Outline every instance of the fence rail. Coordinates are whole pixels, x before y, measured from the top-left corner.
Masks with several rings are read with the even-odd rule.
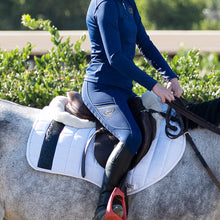
[[[169,55],[173,55],[182,47],[187,49],[194,48],[200,48],[201,53],[207,53],[214,52],[220,55],[220,31],[147,31],[151,39],[157,47],[159,51],[168,53]],[[43,31],[0,31],[0,48],[9,51],[16,48],[16,47],[21,50],[25,46],[28,41],[33,45],[36,45],[32,51],[32,55],[40,55],[44,54],[53,46],[50,40],[50,33]],[[88,33],[87,31],[60,31],[61,36],[65,39],[66,37],[70,36],[72,44],[74,43],[79,39],[82,34],[86,34],[86,41],[82,45],[82,49],[90,51],[90,45]]]

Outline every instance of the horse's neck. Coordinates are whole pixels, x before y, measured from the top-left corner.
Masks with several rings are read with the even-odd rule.
[[[218,135],[206,129],[203,129],[200,128],[196,129],[189,131],[192,137],[192,138],[201,154],[204,158],[205,160],[213,171],[215,175],[219,178],[219,182],[220,180],[220,172],[219,168],[220,160],[220,135]],[[194,151],[190,150],[192,152],[191,153],[195,154]],[[187,144],[190,148],[191,148],[189,144]],[[199,161],[199,160],[197,157],[196,159]],[[203,169],[202,165],[201,166]]]

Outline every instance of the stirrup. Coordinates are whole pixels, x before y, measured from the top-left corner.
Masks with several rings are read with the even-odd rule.
[[[105,217],[106,220],[125,220],[127,219],[126,210],[126,205],[125,201],[124,194],[118,187],[115,187],[109,199],[107,206]],[[119,200],[121,202],[123,210],[123,214],[122,218],[117,215],[113,210],[113,201],[116,196],[118,201]]]
[[[119,219],[121,219],[123,215],[123,207],[120,205],[119,204],[115,204],[114,206],[113,204],[113,211],[118,218],[119,216]],[[97,213],[93,218],[93,220],[106,220],[106,208],[102,208],[104,209],[99,210],[99,212],[97,212]],[[116,219],[115,217],[113,218],[109,218],[112,220]]]

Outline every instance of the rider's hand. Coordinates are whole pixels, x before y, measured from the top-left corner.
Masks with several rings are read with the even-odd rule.
[[[170,80],[167,85],[167,89],[172,93],[173,93],[174,96],[179,97],[182,95],[182,90],[180,86],[177,78],[174,78]]]
[[[152,91],[157,95],[157,96],[161,98],[161,103],[165,103],[166,101],[166,100],[170,102],[174,100],[174,96],[169,89],[168,89],[164,87],[158,83],[153,87]]]

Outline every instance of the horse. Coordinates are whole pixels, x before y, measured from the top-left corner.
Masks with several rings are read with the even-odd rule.
[[[92,219],[96,206],[99,194],[99,187],[89,182],[66,176],[45,173],[33,170],[28,164],[26,158],[26,146],[31,128],[34,121],[41,110],[34,108],[19,105],[9,101],[4,100],[0,100],[0,219],[15,220],[37,220],[41,219],[54,220],[87,220]],[[133,195],[128,196],[127,200],[128,208],[128,220],[174,220],[179,219],[186,220],[215,220],[220,219],[220,194],[219,190],[213,182],[200,162],[194,152],[187,143],[185,151],[182,158],[176,166],[166,177],[142,191]],[[192,137],[207,162],[218,179],[220,179],[220,136],[206,129],[197,128],[190,131]]]

